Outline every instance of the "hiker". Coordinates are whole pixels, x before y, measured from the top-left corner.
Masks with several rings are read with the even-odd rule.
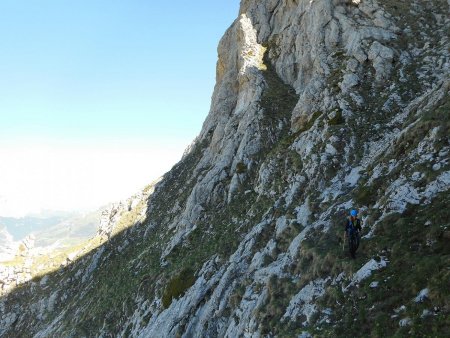
[[[345,229],[344,242],[346,237],[347,239],[348,237],[349,249],[352,258],[355,258],[355,253],[359,246],[360,238],[360,232],[362,229],[361,225],[361,221],[358,217],[358,212],[354,209],[350,211],[350,215],[347,220],[345,225]]]

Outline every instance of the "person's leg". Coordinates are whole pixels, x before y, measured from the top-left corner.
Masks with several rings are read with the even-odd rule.
[[[355,237],[353,233],[349,233],[348,239],[349,241],[349,248],[350,254],[352,258],[355,258],[355,253],[356,249],[355,244]]]
[[[356,245],[355,241],[353,241],[352,250],[351,254],[353,259],[357,258],[356,257]]]

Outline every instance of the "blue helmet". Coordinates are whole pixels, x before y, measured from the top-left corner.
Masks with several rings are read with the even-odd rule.
[[[353,217],[356,217],[358,214],[357,210],[354,209],[350,211],[350,215]]]

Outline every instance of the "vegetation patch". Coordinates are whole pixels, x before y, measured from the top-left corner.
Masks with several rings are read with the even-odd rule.
[[[299,99],[299,95],[297,95],[293,87],[283,81],[278,75],[275,68],[269,59],[270,51],[276,48],[273,43],[266,47],[268,48],[263,58],[266,69],[262,71],[266,85],[261,96],[260,104],[264,111],[264,115],[262,121],[261,120],[263,130],[271,136],[267,140],[266,146],[270,147],[278,137],[274,138],[272,136],[287,132],[288,128],[286,128],[290,119],[292,112],[296,105]],[[283,126],[281,131],[279,127],[281,122]]]
[[[358,186],[354,193],[354,201],[360,206],[372,206],[377,201],[378,195],[378,190],[381,184],[381,179],[376,179],[369,185],[364,185],[362,184]]]
[[[164,308],[168,308],[172,302],[172,300],[183,296],[186,291],[195,283],[196,279],[193,270],[189,269],[184,269],[176,276],[171,279],[166,286],[164,292],[162,296],[162,303]]]
[[[307,121],[298,131],[299,134],[307,131],[310,130],[316,121],[323,113],[319,111],[316,111],[309,117]]]
[[[284,278],[280,279],[275,276],[271,276],[266,287],[268,292],[267,300],[264,306],[262,306],[257,314],[261,324],[261,335],[266,336],[281,335],[283,326],[287,324],[285,323],[281,326],[281,319],[285,311],[289,304],[290,300],[295,294],[297,289],[295,284],[288,278]]]
[[[277,253],[286,252],[293,239],[299,234],[301,226],[296,222],[291,222],[286,228],[277,238],[277,243],[276,250],[277,248]]]
[[[331,125],[338,125],[343,124],[345,123],[345,119],[343,118],[342,111],[341,109],[337,109],[333,117],[329,119],[328,124]]]
[[[245,173],[247,169],[247,167],[244,162],[239,162],[238,164],[237,162],[236,169],[236,173],[239,174]]]

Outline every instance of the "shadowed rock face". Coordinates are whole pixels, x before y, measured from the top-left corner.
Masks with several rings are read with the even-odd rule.
[[[240,337],[307,336],[309,332],[325,336],[374,336],[438,334],[448,331],[448,297],[444,297],[448,278],[448,210],[450,179],[449,144],[449,3],[442,0],[391,1],[339,0],[260,1],[243,0],[239,16],[222,38],[218,50],[217,81],[209,114],[200,133],[181,161],[149,191],[139,195],[139,204],[144,199],[147,205],[134,215],[132,206],[120,206],[104,217],[104,234],[113,234],[109,241],[62,269],[17,289],[1,299],[0,335],[9,336],[21,331],[26,336]],[[363,237],[357,258],[353,262],[342,248],[343,224],[349,208],[359,208],[363,221]],[[414,302],[419,291],[428,288],[424,302]],[[122,224],[123,232],[113,232],[115,224]],[[405,310],[394,311],[404,305]]]

